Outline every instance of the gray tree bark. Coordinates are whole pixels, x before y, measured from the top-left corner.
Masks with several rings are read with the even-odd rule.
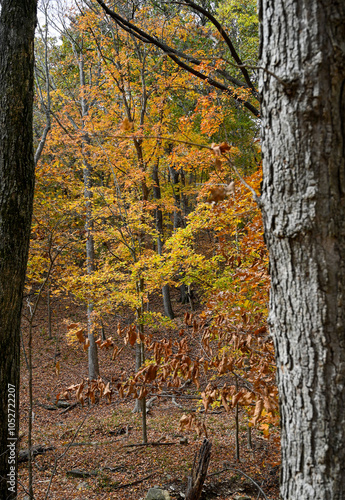
[[[345,2],[341,0],[260,0],[262,66],[268,71],[261,71],[260,88],[262,99],[262,143],[264,176],[262,202],[266,238],[270,254],[271,292],[269,322],[275,344],[282,427],[282,465],[281,494],[284,499],[340,500],[345,498]]]
[[[34,46],[34,33],[36,22],[36,0],[2,0],[0,18],[0,354],[0,498],[16,498],[17,478],[9,475],[12,458],[8,445],[16,442],[12,437],[18,437],[19,411],[20,336],[20,326],[22,299],[28,253],[34,190],[34,160],[32,126]],[[15,419],[14,430],[9,426],[10,419]],[[9,398],[10,393],[15,395],[15,399]],[[12,477],[15,484],[8,482]]]
[[[87,157],[87,153],[83,153],[84,158],[83,173],[85,206],[86,204],[85,217],[86,247],[87,275],[90,276],[94,273],[94,248],[93,227],[92,204],[93,193],[92,192],[92,167],[88,161]],[[87,331],[89,343],[88,354],[88,371],[90,380],[95,379],[99,376],[99,366],[97,345],[95,339],[94,331],[93,310],[94,306],[93,301],[89,299],[87,305]],[[79,65],[80,87],[82,92],[85,87],[84,58],[82,52],[79,55]],[[82,93],[81,99],[82,125],[82,131],[84,132],[85,120],[88,114],[89,107],[83,94]],[[88,134],[83,132],[83,146],[88,143],[89,139]],[[76,50],[73,44],[74,51]]]

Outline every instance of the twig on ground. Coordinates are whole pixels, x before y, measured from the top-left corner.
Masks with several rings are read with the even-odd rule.
[[[124,448],[129,447],[135,447],[154,446],[163,446],[176,445],[180,444],[177,442],[150,442],[146,443],[137,443],[125,445],[123,446]]]
[[[74,403],[72,404],[60,412],[59,415],[61,415],[69,411],[74,408],[78,405],[78,403]]]
[[[175,396],[173,396],[171,402],[172,400],[172,403],[180,409],[184,411],[187,411],[187,409],[183,407],[183,406],[176,402]]]
[[[110,489],[115,490],[132,486],[140,483],[145,481],[146,480],[150,478],[155,474],[153,473],[151,473],[151,474],[141,479],[134,481],[135,482],[126,483],[122,485],[115,486]]]
[[[268,498],[262,489],[258,484],[258,483],[240,469],[237,468],[227,467],[219,471],[213,472],[215,473],[208,474],[208,477],[218,475],[226,471],[232,471],[241,474],[251,481],[258,489],[265,499],[265,500],[269,500]]]

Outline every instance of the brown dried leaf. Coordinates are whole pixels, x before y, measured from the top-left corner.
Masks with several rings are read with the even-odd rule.
[[[120,127],[120,130],[123,132],[127,132],[132,130],[133,126],[133,122],[131,122],[126,116],[123,121]]]
[[[218,155],[215,159],[215,166],[216,168],[220,168],[222,166],[222,162],[220,158],[219,157]]]
[[[137,340],[137,334],[135,329],[131,327],[128,332],[127,335],[128,342],[129,342],[131,346],[134,346]]]
[[[230,151],[231,150],[231,146],[226,142],[222,142],[219,146],[219,148],[222,154],[223,153],[227,151]]]
[[[81,328],[78,330],[74,331],[74,335],[75,334],[77,338],[80,343],[84,343],[85,339],[84,334],[84,332],[82,328]]]
[[[232,183],[231,181],[227,187],[226,186],[226,191],[227,195],[234,195],[235,193],[235,183],[233,180]]]
[[[68,325],[67,328],[68,330],[72,330],[76,328],[79,328],[80,327],[80,323],[72,323]]]
[[[110,387],[110,383],[109,381],[105,387],[103,395],[107,398],[109,404],[110,403],[111,403],[112,389]]]
[[[242,390],[240,390],[237,394],[233,395],[232,400],[232,406],[235,407],[239,401],[241,397],[243,394]]]
[[[55,373],[58,377],[60,373],[60,361],[58,361],[55,366]]]
[[[77,386],[76,395],[76,399],[83,404],[82,399],[82,391],[84,387],[84,382],[82,382],[78,385]]]
[[[258,399],[257,403],[256,404],[253,418],[250,420],[253,425],[255,426],[257,423],[261,416],[262,411],[264,407],[264,403],[262,399]]]
[[[142,386],[139,393],[138,399],[143,399],[148,393],[148,392],[145,386]]]
[[[149,383],[153,381],[156,377],[158,368],[158,365],[156,364],[154,365],[150,365],[147,370],[144,381],[145,383]]]

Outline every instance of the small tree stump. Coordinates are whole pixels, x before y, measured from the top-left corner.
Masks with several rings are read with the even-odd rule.
[[[188,479],[186,494],[185,499],[188,500],[199,500],[201,495],[204,482],[206,478],[208,468],[211,455],[211,443],[206,439],[204,439],[203,443],[198,453],[195,454],[191,475]]]

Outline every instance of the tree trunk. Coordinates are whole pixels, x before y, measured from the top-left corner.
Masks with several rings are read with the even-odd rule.
[[[20,334],[20,323],[23,291],[28,253],[34,189],[34,162],[32,128],[33,86],[34,38],[37,5],[35,0],[2,0],[0,19],[0,350],[1,354],[0,373],[0,498],[15,498],[17,485],[16,472],[16,460],[11,456],[18,435],[19,413]]]
[[[282,467],[281,494],[284,499],[326,499],[339,500],[345,498],[345,135],[345,5],[344,1],[318,0],[311,1],[261,0],[261,24],[262,66],[271,72],[261,71],[260,84],[262,99],[262,143],[264,176],[262,202],[266,238],[270,254],[271,292],[269,322],[275,343],[282,426]]]
[[[180,181],[179,180],[180,172],[176,170],[174,166],[169,167],[169,175],[172,182],[173,196],[174,196],[175,204],[176,210],[175,208],[173,219],[173,227],[174,231],[180,227],[185,227],[185,221],[184,223],[181,207]]]
[[[51,303],[50,284],[52,282],[48,281],[47,286],[47,316],[48,316],[47,320],[48,324],[48,337],[51,341],[52,337],[52,316],[51,311],[52,313],[51,307]]]
[[[83,172],[85,205],[86,209],[85,230],[87,238],[86,243],[86,250],[87,272],[88,276],[92,275],[94,271],[94,248],[93,227],[92,204],[93,193],[92,192],[92,167],[88,161],[86,152],[83,152],[84,159]],[[88,373],[90,379],[96,379],[99,375],[99,367],[97,345],[95,341],[94,331],[93,310],[94,306],[93,301],[89,298],[87,305],[87,333],[89,342],[88,355]],[[81,97],[82,125],[83,137],[83,145],[89,142],[88,132],[84,132],[85,119],[88,114],[89,107],[84,95],[85,84],[84,63],[83,54],[79,53],[79,70]],[[75,53],[78,52],[74,46]]]
[[[159,234],[157,241],[157,253],[162,256],[163,242],[162,240],[163,236],[163,215],[161,210],[158,205],[155,210],[155,214],[156,228]],[[170,289],[168,284],[162,286],[162,290],[164,314],[171,319],[174,319],[174,313],[172,307],[170,293]],[[154,164],[152,176],[154,182],[153,189],[153,193],[154,197],[157,201],[161,199],[161,193],[158,172],[158,161]]]

